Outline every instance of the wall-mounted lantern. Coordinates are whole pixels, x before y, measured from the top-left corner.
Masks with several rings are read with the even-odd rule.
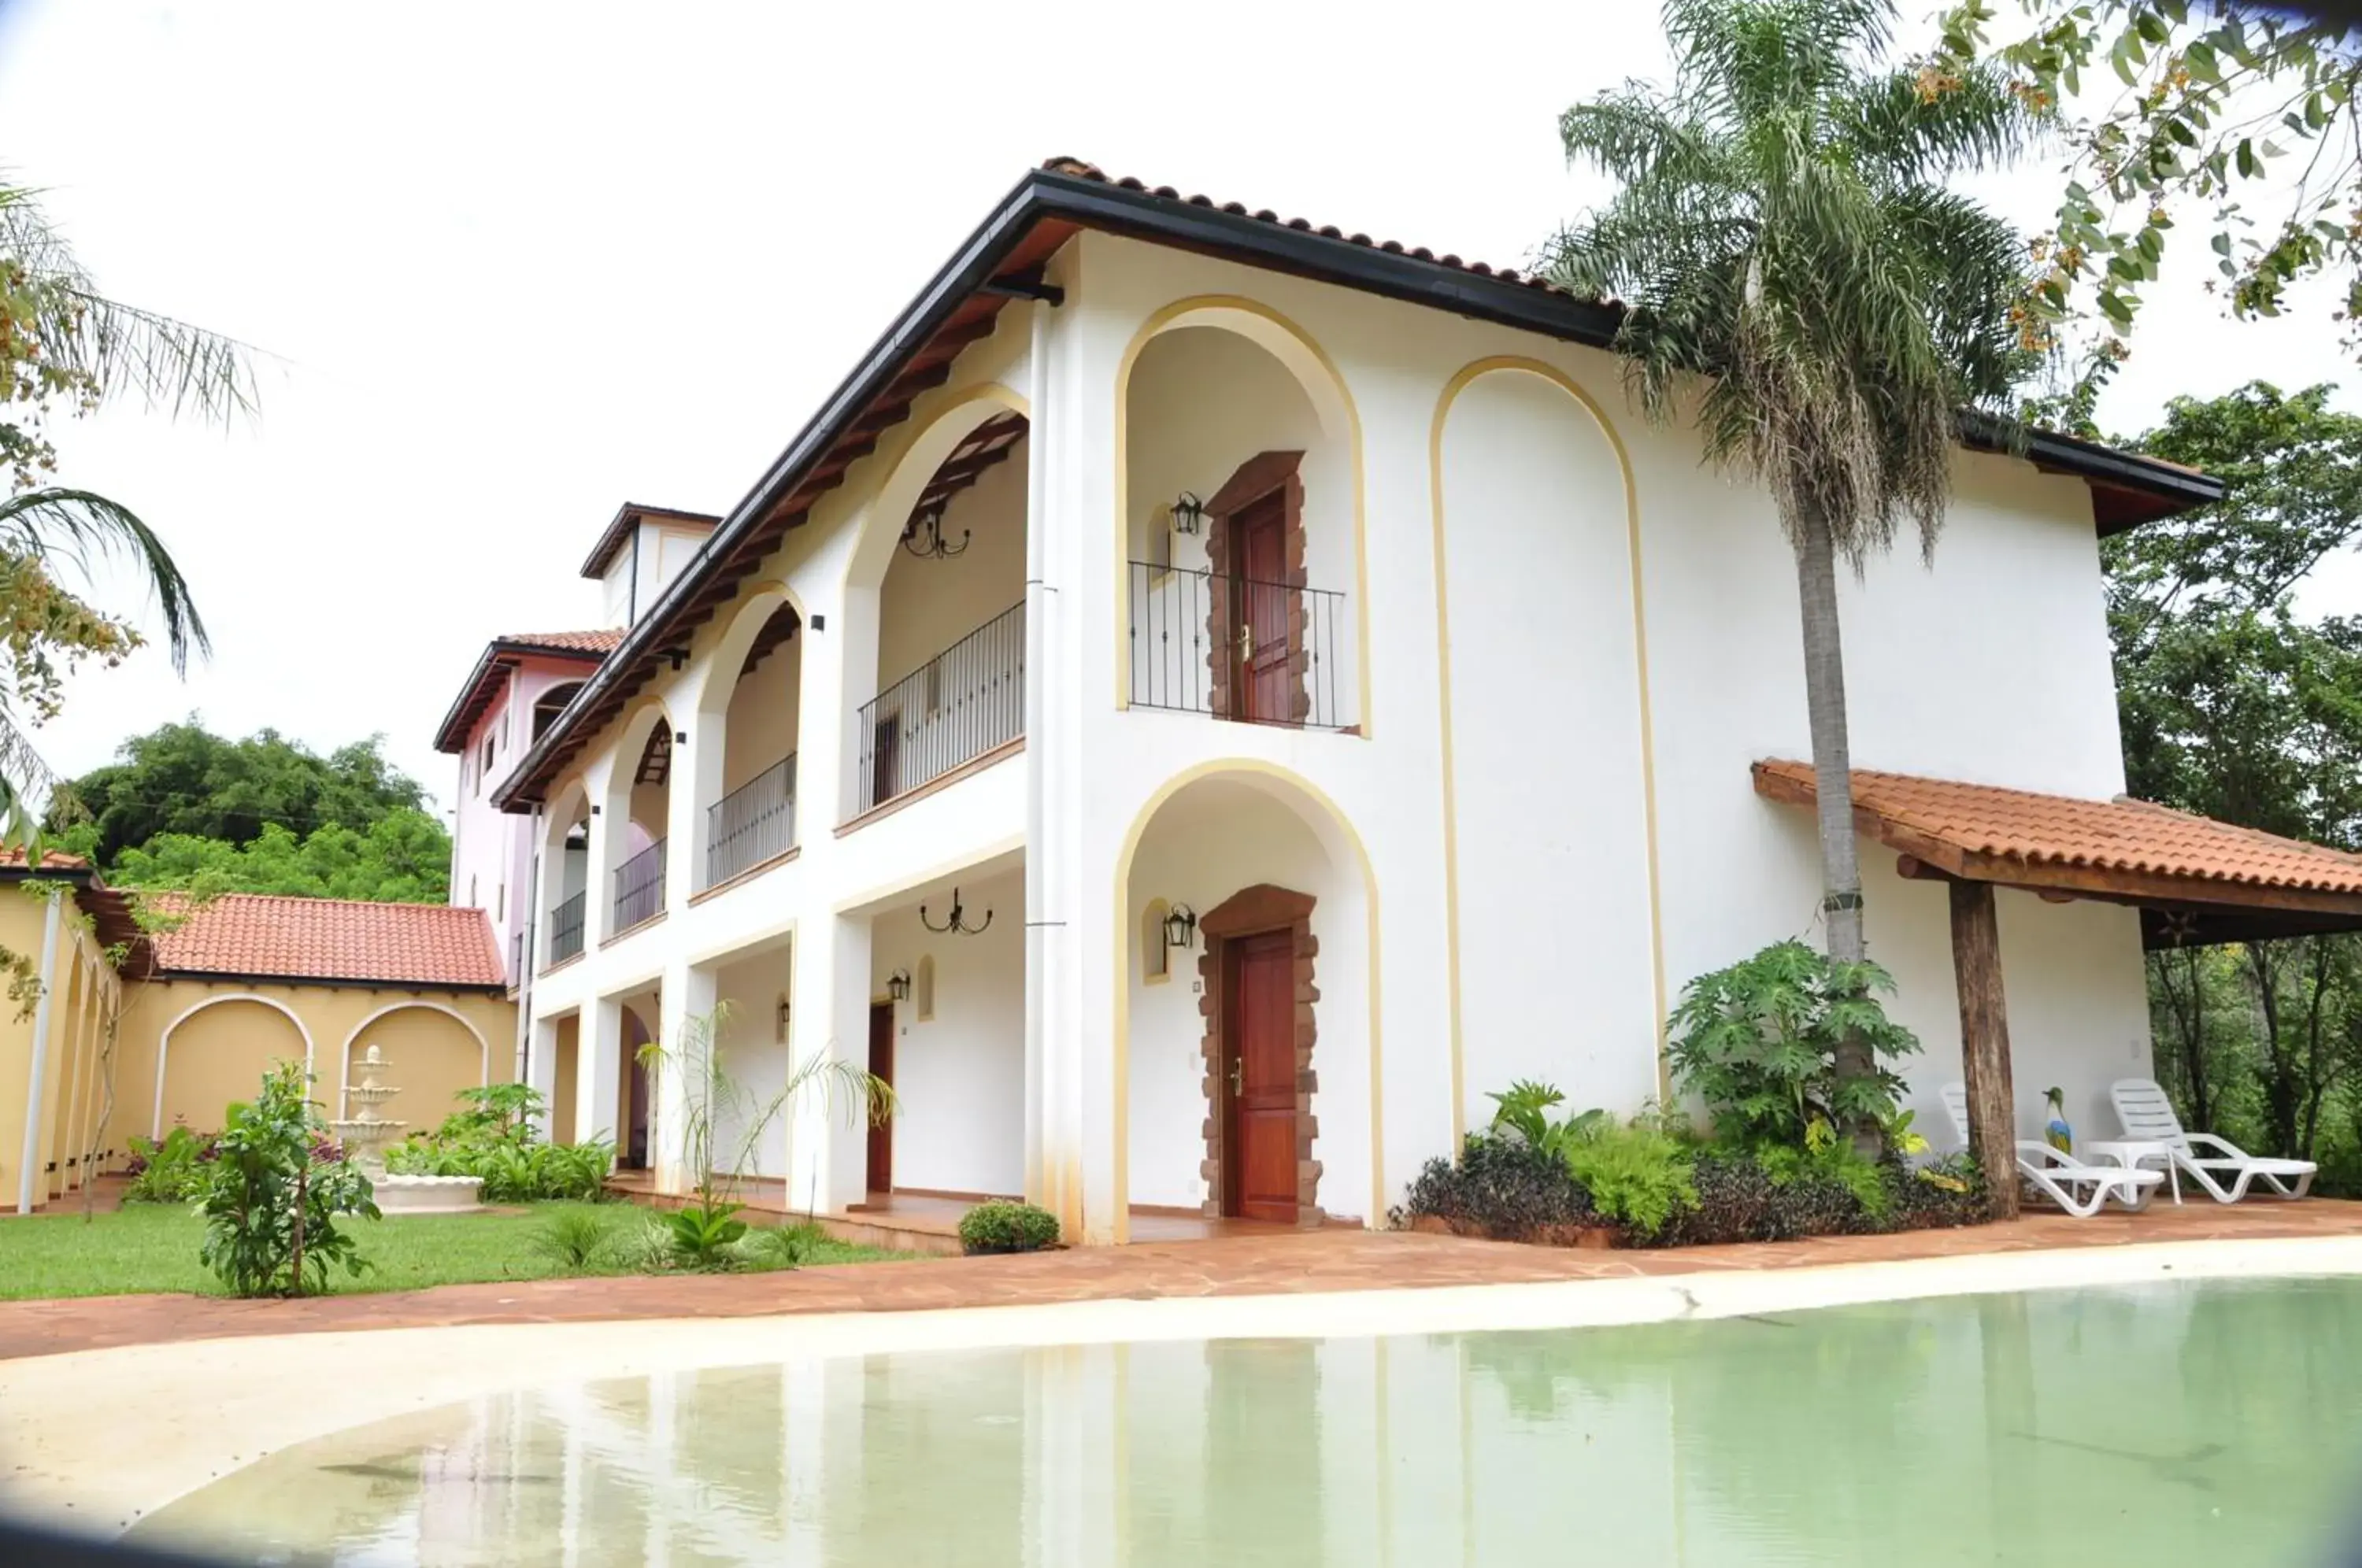
[[[1164,941],[1168,948],[1186,949],[1193,945],[1197,922],[1197,917],[1193,910],[1184,903],[1174,902],[1164,922]]]
[[[790,1002],[783,993],[777,1003],[777,1038],[779,1043],[784,1043],[789,1039]]]
[[[890,999],[897,1003],[909,1000],[913,984],[908,969],[898,969],[889,976],[887,986]]]
[[[1194,536],[1201,532],[1204,515],[1204,502],[1193,492],[1183,491],[1171,507],[1172,525],[1176,533]]]

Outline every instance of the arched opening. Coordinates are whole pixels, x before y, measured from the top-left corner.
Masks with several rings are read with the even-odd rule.
[[[616,750],[617,762],[602,809],[609,842],[610,887],[600,891],[608,902],[606,934],[613,935],[645,923],[665,911],[668,827],[676,732],[670,715],[661,705],[653,704],[625,727]]]
[[[1028,432],[1026,417],[999,388],[990,388],[946,411],[920,436],[883,490],[847,580],[847,626],[861,625],[864,595],[875,594],[874,650],[849,642],[846,650],[847,708],[853,714],[846,815],[867,812],[1009,747],[1022,735]]]
[[[1126,1087],[1126,1195],[1135,1212],[1181,1209],[1216,1219],[1263,1220],[1308,1226],[1339,1215],[1365,1218],[1375,1160],[1372,1133],[1372,893],[1357,841],[1325,804],[1288,777],[1241,767],[1190,779],[1160,803],[1140,832],[1123,887]],[[1198,911],[1195,950],[1173,949],[1167,965],[1198,984],[1154,986],[1147,973],[1148,911],[1158,902]]]
[[[546,690],[533,703],[530,726],[530,742],[538,742],[546,730],[558,716],[584,683],[579,680],[559,683]]]
[[[1210,305],[1186,311],[1160,327],[1136,352],[1124,388],[1126,699],[1130,705],[1198,712],[1220,719],[1316,728],[1351,728],[1360,722],[1357,611],[1348,593],[1359,579],[1359,502],[1353,414],[1332,374],[1301,337],[1275,319],[1239,306]]]
[[[484,1087],[488,1080],[488,1045],[482,1037],[462,1019],[440,1004],[396,1003],[363,1021],[344,1044],[341,1083],[348,1117],[351,1114],[349,1088],[363,1078],[362,1061],[369,1048],[375,1045],[386,1066],[379,1071],[380,1082],[398,1087],[403,1093],[382,1115],[407,1121],[411,1132],[431,1130],[461,1107],[457,1097],[463,1090]]]
[[[283,1006],[256,996],[223,997],[201,1003],[166,1026],[161,1038],[152,1136],[161,1137],[173,1125],[185,1125],[199,1134],[220,1131],[229,1103],[251,1100],[259,1090],[263,1076],[275,1064],[285,1061],[311,1064],[311,1043],[301,1022]]]
[[[587,796],[579,785],[570,787],[556,801],[545,818],[546,831],[539,856],[544,935],[541,942],[544,966],[556,965],[575,957],[582,951],[587,929],[589,857],[591,818]]]
[[[1654,1043],[1665,1010],[1656,944],[1639,588],[1627,467],[1611,431],[1560,371],[1528,361],[1496,361],[1473,368],[1448,391],[1436,414],[1440,666],[1445,676],[1444,745],[1452,861],[1459,895],[1447,906],[1456,958],[1459,1114],[1518,1078],[1553,1083],[1577,1106],[1634,1107],[1661,1094]],[[1535,977],[1574,1004],[1573,1028],[1532,1028]],[[1512,691],[1528,691],[1548,722],[1453,723],[1456,715],[1496,715]],[[1549,922],[1529,918],[1542,889],[1577,889]]]
[[[698,786],[703,810],[697,884],[700,890],[716,886],[778,858],[796,844],[794,812],[801,668],[801,617],[781,591],[759,592],[743,606],[716,649],[714,668],[699,710]]]

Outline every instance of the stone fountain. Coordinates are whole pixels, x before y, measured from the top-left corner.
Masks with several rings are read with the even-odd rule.
[[[389,1064],[377,1045],[370,1044],[357,1065],[360,1080],[347,1087],[348,1109],[358,1106],[358,1115],[328,1123],[372,1184],[376,1202],[383,1215],[460,1212],[480,1209],[480,1177],[458,1176],[389,1175],[383,1165],[382,1146],[399,1137],[407,1122],[380,1118],[377,1108],[403,1091],[380,1080]]]

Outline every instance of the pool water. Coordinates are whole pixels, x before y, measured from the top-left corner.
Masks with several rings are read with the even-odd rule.
[[[483,1397],[284,1450],[158,1511],[131,1534],[214,1548],[241,1561],[451,1564],[1925,1564],[2114,1562],[2323,1564],[2362,1520],[2362,1279],[2153,1285],[1948,1298],[1649,1327],[1315,1342],[1234,1341],[892,1355],[615,1379]]]

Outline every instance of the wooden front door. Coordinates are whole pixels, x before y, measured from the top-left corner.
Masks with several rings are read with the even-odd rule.
[[[1282,929],[1229,940],[1224,944],[1225,1103],[1223,1213],[1238,1217],[1294,1223],[1298,1209],[1294,931]]]
[[[1235,651],[1235,717],[1257,723],[1291,723],[1295,718],[1290,694],[1289,599],[1285,496],[1277,491],[1233,514],[1228,521],[1231,564],[1231,646]]]
[[[871,1075],[889,1085],[893,1083],[894,1063],[895,1008],[890,1002],[873,1004],[870,1012],[867,1068]],[[890,1118],[871,1123],[867,1132],[866,1188],[871,1194],[888,1194],[892,1188],[893,1123]]]

